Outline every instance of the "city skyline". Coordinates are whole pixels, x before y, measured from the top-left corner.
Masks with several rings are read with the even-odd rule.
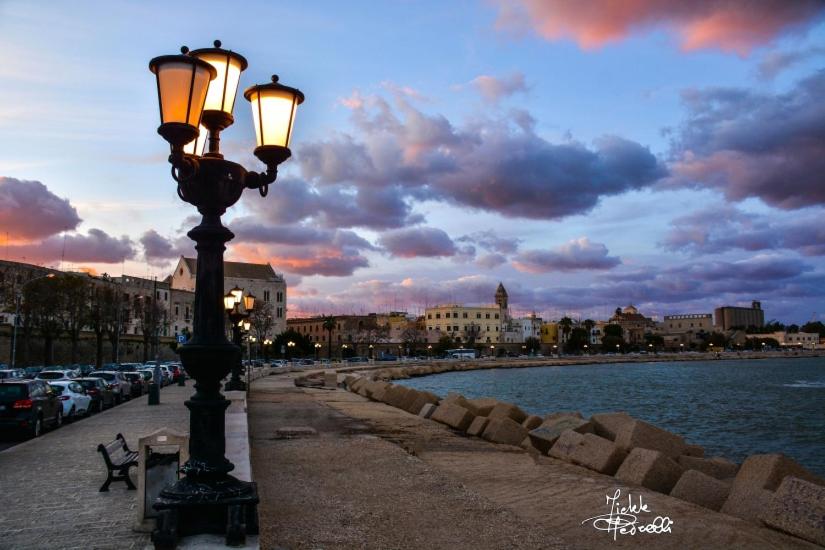
[[[181,41],[196,49],[219,37],[225,46],[257,59],[256,72],[242,75],[241,87],[265,81],[273,71],[308,95],[296,119],[293,154],[266,199],[245,199],[228,213],[226,223],[236,235],[226,259],[270,263],[288,282],[290,314],[399,309],[394,304],[485,303],[500,280],[506,285],[514,311],[598,317],[630,302],[648,314],[699,313],[761,299],[767,318],[799,323],[825,318],[825,234],[820,221],[825,201],[824,171],[825,87],[824,10],[818,2],[707,5],[665,14],[648,1],[604,15],[567,12],[561,1],[356,4],[371,17],[333,3],[252,3],[215,25],[207,10],[190,14],[184,4],[158,10],[158,4],[116,6],[93,2],[48,7],[13,1],[0,5],[0,42],[13,55],[0,71],[5,84],[0,91],[0,258],[111,273],[166,276],[180,256],[195,252],[184,232],[195,224],[169,184],[164,147],[154,132],[158,122],[155,92],[146,65],[151,56],[177,51]],[[250,146],[254,137],[246,101],[237,99],[234,125],[221,141],[229,157],[254,167]]]

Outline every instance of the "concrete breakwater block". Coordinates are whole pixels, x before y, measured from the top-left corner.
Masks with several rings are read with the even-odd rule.
[[[451,427],[462,432],[467,430],[475,417],[470,411],[456,404],[442,402],[432,414],[431,419]]]
[[[470,410],[472,411],[474,407],[477,412],[477,416],[489,416],[496,404],[498,404],[498,400],[491,398],[479,398],[477,399],[468,400],[472,407]]]
[[[630,423],[635,419],[625,412],[621,411],[617,412],[603,413],[592,415],[591,420],[594,424],[596,434],[612,441],[615,441],[617,433],[624,425]]]
[[[474,416],[478,416],[478,410],[470,401],[466,399],[463,395],[452,392],[450,392],[446,397],[440,400],[440,403],[445,403],[454,404],[459,406],[465,409],[470,411]]]
[[[547,454],[552,446],[565,430],[571,430],[580,433],[593,433],[593,423],[589,421],[576,416],[570,416],[557,416],[551,419],[547,419],[538,427],[530,431],[529,435],[532,445],[543,454]]]
[[[395,385],[390,385],[385,392],[383,402],[397,408],[401,408],[401,405],[407,395],[411,390],[403,386]]]
[[[338,386],[338,374],[334,371],[330,372],[324,372],[324,387],[337,388]]]
[[[405,409],[408,412],[412,414],[418,414],[426,404],[432,404],[437,405],[439,401],[439,397],[427,391],[416,391],[413,398]]]
[[[524,429],[530,430],[534,429],[538,427],[542,424],[543,420],[541,417],[534,415],[530,415],[522,422],[522,426],[526,428]]]
[[[508,418],[519,424],[521,424],[526,419],[528,415],[514,404],[498,402],[492,409],[488,416],[492,419],[493,418],[501,419]]]
[[[683,472],[682,467],[664,454],[658,451],[642,448],[634,448],[628,455],[615,474],[616,479],[624,483],[639,485],[661,493],[668,494],[679,480]]]
[[[687,444],[682,455],[692,457],[696,457],[703,458],[705,451],[703,446],[692,444]]]
[[[727,498],[731,489],[731,483],[720,480],[696,470],[686,470],[671,491],[670,496],[716,511],[720,510]]]
[[[425,404],[421,409],[417,415],[424,418],[430,418],[438,406],[434,404]]]
[[[825,480],[814,475],[793,460],[782,454],[757,454],[748,457],[743,463],[734,479],[730,494],[720,511],[760,524],[761,511],[767,508],[771,503],[774,491],[778,489],[785,477],[790,476],[821,486],[825,485]]]
[[[376,401],[383,401],[384,394],[391,385],[392,384],[382,381],[376,381],[368,380],[359,387],[358,393],[363,396]]]
[[[675,460],[684,452],[686,445],[683,437],[672,433],[640,420],[635,420],[622,425],[616,433],[615,444],[629,452],[636,447],[659,451]]]
[[[582,441],[584,437],[583,435],[572,430],[569,429],[562,432],[561,434],[548,452],[548,455],[552,457],[567,461],[571,461],[572,452]]]
[[[581,412],[577,411],[558,411],[544,416],[544,422],[556,419],[562,417],[571,417],[583,418]]]
[[[609,475],[613,475],[621,465],[627,454],[627,452],[611,441],[591,433],[585,433],[577,446],[573,448],[571,452],[570,457],[573,462],[598,472]]]
[[[471,436],[481,437],[490,420],[489,418],[482,416],[476,416],[475,418],[467,430],[466,433]]]
[[[762,511],[761,518],[767,525],[825,547],[825,487],[788,475],[781,483],[767,507]]]
[[[518,446],[527,436],[527,430],[519,423],[508,417],[491,417],[482,434],[483,438],[489,441]]]
[[[352,387],[353,383],[361,377],[357,375],[354,375],[350,374],[345,377],[344,381],[345,387],[351,391],[352,391]]]
[[[738,470],[738,465],[731,461],[720,457],[715,457],[709,459],[685,455],[678,457],[678,462],[685,470],[696,470],[714,478],[722,480],[735,477]]]

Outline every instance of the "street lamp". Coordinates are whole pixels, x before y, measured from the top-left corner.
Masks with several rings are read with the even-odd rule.
[[[242,331],[249,331],[251,324],[248,320],[255,306],[255,296],[250,293],[244,296],[243,289],[236,286],[223,297],[224,308],[229,318],[232,329],[233,343],[240,347],[242,343]],[[232,368],[232,373],[230,381],[225,385],[225,391],[231,391],[235,390],[242,391],[246,391],[246,385],[241,378],[242,364],[240,354]],[[245,312],[239,308],[243,303]]]
[[[431,357],[432,345],[428,345],[427,347],[428,353],[428,358],[430,358]]]
[[[315,361],[317,362],[319,359],[319,352],[322,346],[321,344],[316,342],[314,345],[315,351]]]
[[[296,345],[297,344],[293,341],[288,341],[287,344],[287,356],[286,358],[288,361],[291,360],[292,350]]]
[[[148,66],[155,75],[161,122],[157,132],[170,144],[169,161],[179,197],[197,208],[202,217],[201,223],[187,234],[196,242],[197,263],[193,328],[190,340],[179,348],[182,363],[188,375],[195,379],[196,393],[186,404],[190,411],[190,430],[189,459],[181,468],[184,478],[163,489],[153,505],[160,514],[152,539],[158,548],[175,548],[179,533],[225,532],[227,545],[240,545],[245,542],[246,526],[254,529],[257,519],[257,492],[255,484],[241,481],[229,475],[235,466],[225,457],[225,409],[230,405],[220,392],[220,382],[240,360],[240,346],[227,340],[223,316],[227,301],[223,299],[224,268],[223,257],[225,246],[235,235],[221,223],[221,215],[238,201],[245,189],[257,189],[263,197],[277,178],[277,166],[291,156],[289,145],[297,106],[305,98],[299,90],[278,84],[275,76],[270,84],[248,88],[243,96],[252,104],[257,144],[253,154],[267,166],[263,173],[249,171],[239,164],[225,159],[220,151],[220,132],[234,122],[232,114],[241,73],[248,65],[243,57],[222,48],[218,40],[212,48],[190,52],[183,46],[180,55],[167,55],[153,58]],[[199,137],[204,130],[208,132],[209,150],[200,156],[197,144],[188,152],[183,147]]]
[[[684,343],[680,343],[680,352],[681,354],[684,350]]]
[[[496,355],[494,354],[495,346],[493,345],[491,345],[490,348],[491,357],[493,357]]]

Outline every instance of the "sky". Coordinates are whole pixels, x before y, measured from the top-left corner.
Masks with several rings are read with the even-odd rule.
[[[227,260],[268,262],[288,280],[288,316],[403,310],[415,313],[438,303],[490,303],[499,280],[508,288],[512,313],[606,319],[616,307],[632,303],[649,316],[710,312],[716,307],[761,301],[767,318],[799,323],[825,318],[825,4],[820,0],[727,0],[687,3],[680,0],[451,0],[238,2],[228,11],[225,2],[0,1],[0,258],[69,269],[164,278],[181,255],[195,255],[186,232],[199,222],[194,209],[177,198],[159,125],[156,87],[147,63],[154,56],[210,46],[215,39],[249,59],[240,90],[278,74],[281,82],[301,89],[307,97],[297,114],[289,159],[265,199],[250,190],[222,219],[237,236],[227,248]],[[255,146],[249,103],[238,97],[234,124],[221,135],[225,157],[256,171],[264,168],[251,153]]]

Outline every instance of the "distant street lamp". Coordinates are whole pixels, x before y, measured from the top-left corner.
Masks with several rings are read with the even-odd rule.
[[[235,466],[225,457],[225,410],[230,403],[220,393],[220,382],[240,360],[240,347],[227,340],[223,315],[224,247],[235,235],[220,222],[225,210],[238,201],[245,189],[257,189],[262,197],[267,195],[269,185],[276,181],[278,165],[291,156],[289,147],[296,110],[305,97],[299,90],[279,84],[276,76],[271,83],[249,87],[243,95],[251,103],[256,137],[255,156],[266,165],[266,172],[250,172],[239,164],[225,159],[220,151],[220,133],[234,122],[233,110],[241,73],[247,66],[246,58],[223,48],[218,40],[213,47],[190,52],[186,47],[181,48],[181,55],[164,55],[151,60],[149,67],[155,76],[161,122],[158,132],[170,145],[169,161],[179,197],[197,208],[202,217],[201,223],[187,234],[196,242],[197,260],[193,329],[190,340],[179,348],[182,363],[188,375],[195,379],[196,393],[186,404],[190,411],[189,459],[181,468],[184,478],[163,489],[153,506],[160,514],[152,539],[157,548],[175,548],[179,533],[221,532],[225,534],[227,545],[242,545],[245,541],[247,524],[253,529],[257,520],[258,493],[254,484],[241,481],[229,475]],[[202,154],[197,142],[203,131],[208,132],[208,151]]]
[[[589,345],[585,344],[584,343],[583,347],[586,355],[588,352],[588,346]]]
[[[296,345],[297,344],[293,341],[288,341],[287,344],[287,356],[286,358],[288,361],[291,360],[292,352],[292,347],[293,349]]]
[[[432,345],[428,345],[427,347],[428,353],[428,358],[432,357],[431,356],[432,349]]]
[[[617,353],[619,352],[620,348],[620,344],[616,344]]]
[[[495,356],[494,352],[495,348],[495,345],[491,345],[490,347],[490,351],[491,357],[493,357]]]
[[[319,352],[322,346],[321,344],[316,342],[314,345],[315,351],[315,361],[318,361],[319,357]]]
[[[251,326],[248,319],[255,307],[255,296],[251,294],[243,295],[243,289],[235,287],[223,297],[224,308],[229,318],[232,331],[233,343],[240,347],[242,343],[242,331],[248,332]],[[240,354],[237,360],[232,367],[232,375],[230,380],[225,386],[225,391],[246,391],[246,385],[240,377],[242,369]],[[243,304],[244,310],[241,310],[241,304]]]
[[[680,343],[680,353],[684,351],[684,343]]]
[[[374,347],[371,343],[368,347],[369,351],[369,359],[373,359],[373,351]]]

